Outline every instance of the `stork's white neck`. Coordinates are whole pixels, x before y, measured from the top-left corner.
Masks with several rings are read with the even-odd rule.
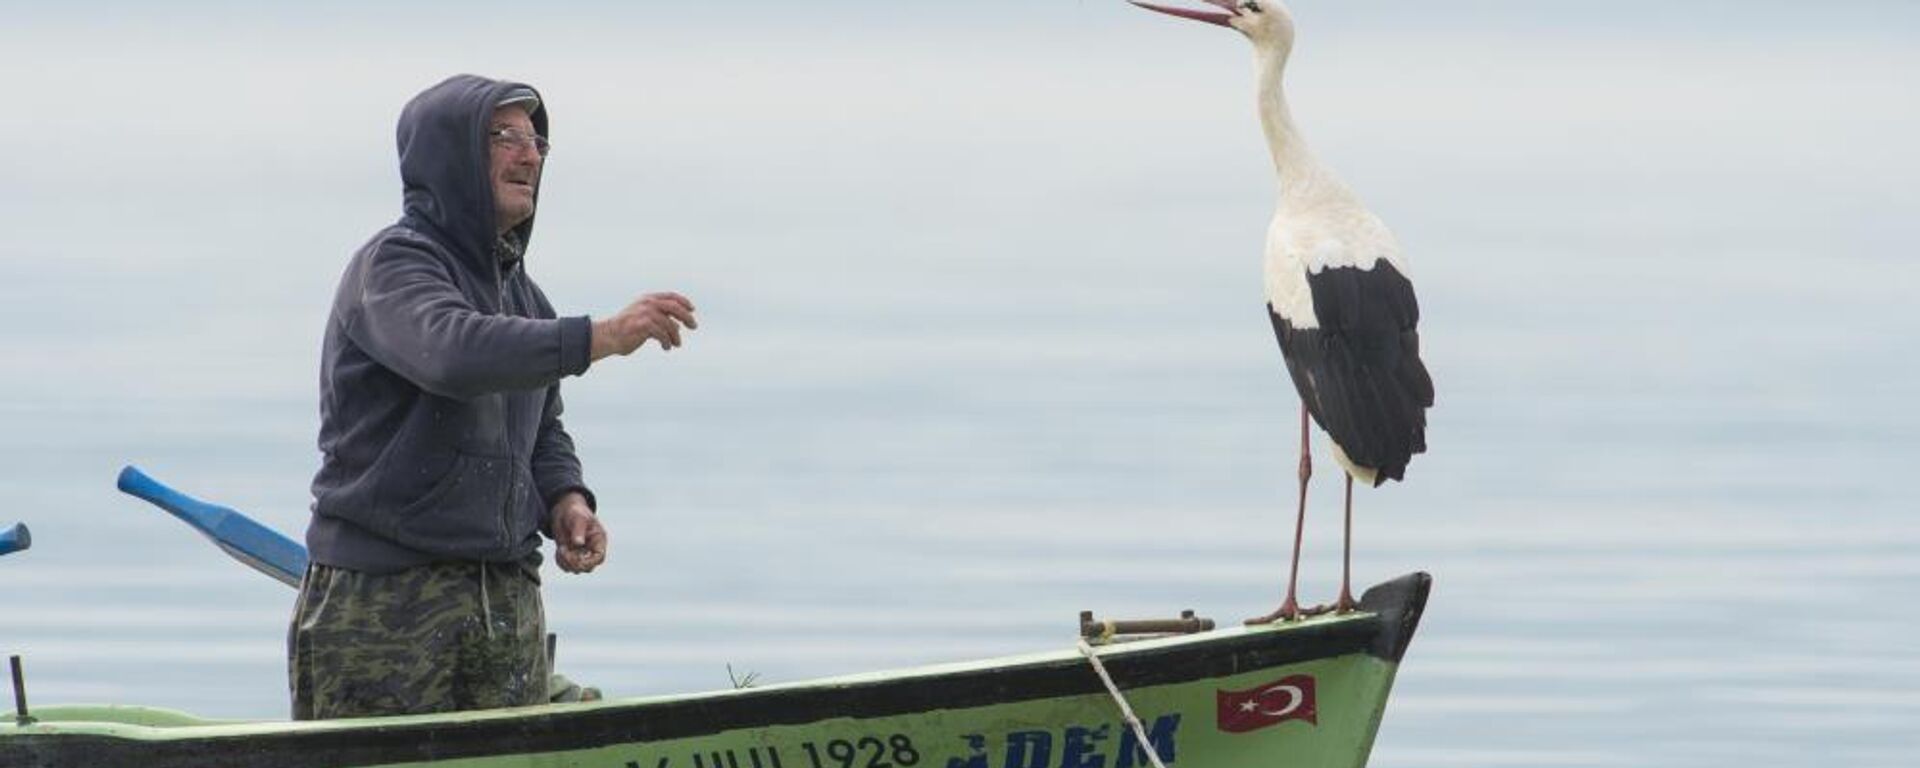
[[[1285,97],[1284,76],[1290,50],[1280,47],[1257,46],[1255,59],[1257,80],[1258,110],[1278,177],[1283,198],[1306,193],[1311,179],[1317,174],[1318,164],[1295,126]]]

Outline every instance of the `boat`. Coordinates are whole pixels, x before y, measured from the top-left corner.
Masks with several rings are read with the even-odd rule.
[[[215,721],[165,709],[113,705],[27,706],[16,664],[16,717],[0,723],[0,766],[15,768],[270,766],[274,768],[364,768],[432,765],[453,768],[882,768],[1233,768],[1262,765],[1349,767],[1366,765],[1399,666],[1418,625],[1432,584],[1429,575],[1415,572],[1374,586],[1363,594],[1358,611],[1269,624],[1220,628],[1195,617],[1141,622],[1096,621],[1085,613],[1073,647],[1018,656],[709,692],[465,712],[321,721]],[[271,564],[249,563],[271,574]]]
[[[1368,589],[1357,613],[1116,643],[984,661],[696,694],[429,715],[306,722],[216,722],[166,710],[119,706],[64,706],[33,710],[27,723],[0,724],[0,765],[22,768],[271,766],[277,768],[438,766],[476,768],[1032,768],[1138,768],[1153,764],[1214,768],[1263,765],[1364,766],[1380,724],[1397,668],[1418,623],[1432,580],[1417,572]],[[1138,730],[1126,723],[1126,709],[1137,714]]]

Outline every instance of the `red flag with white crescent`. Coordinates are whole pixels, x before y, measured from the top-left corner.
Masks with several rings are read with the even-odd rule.
[[[1310,675],[1294,675],[1260,686],[1242,691],[1217,690],[1217,703],[1218,729],[1230,733],[1244,733],[1291,720],[1302,720],[1317,725],[1315,679]]]

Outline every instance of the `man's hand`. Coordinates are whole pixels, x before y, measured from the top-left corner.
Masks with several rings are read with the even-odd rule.
[[[611,317],[596,321],[592,325],[591,359],[595,361],[613,355],[629,355],[650,339],[656,340],[663,350],[670,350],[682,345],[682,324],[688,329],[697,329],[693,306],[688,299],[678,293],[665,292],[646,295]]]
[[[563,570],[570,573],[589,573],[605,561],[607,549],[607,532],[592,510],[587,505],[585,497],[577,492],[568,492],[551,509],[551,527],[557,548],[556,561]]]

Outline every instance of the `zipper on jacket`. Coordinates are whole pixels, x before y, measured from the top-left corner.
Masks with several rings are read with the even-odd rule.
[[[514,434],[517,430],[514,405],[516,398],[513,390],[499,394],[503,401],[504,436],[507,450],[506,470],[509,476],[509,486],[499,518],[499,540],[503,549],[512,547],[519,542],[511,540],[513,515],[519,495],[519,455],[514,443]],[[513,316],[507,301],[507,284],[510,274],[507,268],[496,266],[498,278],[496,282],[498,305],[498,312],[503,316]]]

